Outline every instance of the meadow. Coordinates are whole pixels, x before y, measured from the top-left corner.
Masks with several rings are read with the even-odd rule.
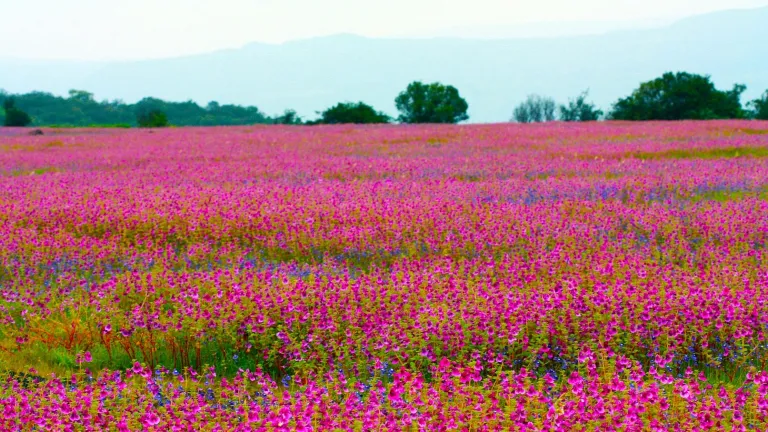
[[[768,421],[768,121],[715,121],[711,122],[548,124],[537,125],[248,127],[145,130],[48,129],[43,136],[29,136],[19,129],[0,129],[0,431],[327,431],[763,431]]]

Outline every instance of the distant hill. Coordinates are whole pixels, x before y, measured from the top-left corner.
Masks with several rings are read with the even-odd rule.
[[[81,88],[95,93],[98,98],[121,98],[130,102],[148,96],[172,100],[215,101],[258,106],[264,112],[275,113],[294,107],[302,116],[313,118],[315,113],[337,102],[361,100],[394,115],[394,97],[412,80],[441,81],[455,85],[469,102],[471,122],[508,121],[515,105],[531,92],[549,95],[562,102],[589,87],[593,98],[604,110],[619,97],[627,94],[641,82],[654,78],[665,71],[682,70],[711,75],[718,86],[729,87],[738,82],[748,85],[747,98],[756,96],[768,88],[768,8],[719,12],[689,18],[661,28],[614,32],[589,36],[492,40],[436,38],[432,39],[373,39],[350,35],[340,35],[298,41],[277,45],[256,43],[238,49],[180,58],[147,61],[100,64],[31,62],[0,59],[0,88],[15,92],[37,89],[63,93],[70,88]]]

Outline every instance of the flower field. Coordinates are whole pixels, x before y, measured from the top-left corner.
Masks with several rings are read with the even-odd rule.
[[[674,431],[767,430],[768,419],[768,122],[715,122],[553,124],[539,125],[261,127],[146,130],[60,130],[33,137],[13,129],[0,129],[0,431],[200,431]]]

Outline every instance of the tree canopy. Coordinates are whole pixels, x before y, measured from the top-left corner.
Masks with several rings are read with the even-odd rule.
[[[551,98],[533,94],[527,97],[526,100],[519,104],[513,111],[513,120],[519,123],[533,123],[555,121],[556,102]]]
[[[353,103],[351,102],[339,103],[327,109],[320,114],[320,118],[312,123],[325,124],[363,124],[390,123],[390,118],[385,114],[377,111],[372,107],[362,102]]]
[[[139,127],[144,128],[155,128],[168,127],[170,124],[166,115],[164,112],[158,109],[152,109],[147,111],[141,112],[137,115],[137,123]]]
[[[740,102],[740,98],[746,87],[739,84],[735,85],[732,90],[724,91],[716,89],[709,76],[698,75],[685,72],[668,72],[658,78],[641,84],[631,95],[616,102],[609,117],[616,120],[677,120],[690,119],[697,120],[743,118],[745,114]]]
[[[302,118],[297,114],[295,110],[287,109],[289,110],[285,110],[283,114],[274,118],[271,122],[275,124],[292,125],[299,125],[303,124]]]
[[[398,120],[403,123],[456,123],[467,120],[469,117],[467,113],[468,107],[466,100],[462,98],[455,87],[438,83],[426,84],[416,81],[409,84],[407,88],[396,97],[395,102],[397,108],[400,113]]]
[[[222,105],[214,101],[203,107],[192,101],[180,102],[169,102],[154,98],[146,98],[135,104],[129,104],[120,100],[108,101],[96,101],[92,93],[81,90],[71,90],[66,98],[43,92],[37,92],[15,95],[0,92],[0,102],[13,97],[17,108],[29,113],[35,126],[49,126],[53,125],[83,127],[98,125],[112,125],[123,124],[136,127],[140,112],[146,112],[148,106],[165,113],[170,123],[180,126],[248,125],[272,123],[272,119],[254,106]]]
[[[203,107],[193,101],[171,102],[149,97],[132,104],[117,100],[97,101],[92,92],[72,89],[65,97],[37,91],[24,94],[12,95],[0,89],[0,123],[9,126],[58,126],[87,127],[91,126],[156,127],[171,124],[178,126],[218,126],[260,124],[347,124],[390,123],[393,119],[363,102],[341,102],[318,113],[319,119],[305,122],[294,110],[287,109],[283,114],[271,117],[261,112],[257,107],[221,104],[213,100]],[[615,102],[606,118],[612,120],[700,120],[745,118],[768,119],[768,91],[742,108],[741,97],[746,87],[738,83],[729,90],[718,90],[708,75],[700,75],[687,72],[668,72],[655,79],[642,83],[630,95]],[[403,123],[458,123],[469,119],[467,102],[455,87],[437,82],[429,83],[413,81],[394,99],[399,114],[397,121]],[[589,91],[584,91],[566,104],[558,106],[552,98],[531,94],[513,110],[512,121],[523,123],[552,121],[557,119],[568,122],[600,120],[604,113],[588,100]]]
[[[9,127],[25,127],[32,123],[31,117],[25,112],[16,107],[14,98],[8,97],[3,100],[4,121],[3,122],[4,126]]]
[[[601,110],[597,109],[593,103],[586,101],[590,91],[586,90],[573,99],[569,100],[568,105],[561,105],[559,108],[560,120],[567,122],[578,122],[595,121],[599,120],[603,113]]]
[[[749,105],[752,111],[751,113],[753,118],[761,120],[768,120],[768,90],[766,90],[761,97],[750,102]]]

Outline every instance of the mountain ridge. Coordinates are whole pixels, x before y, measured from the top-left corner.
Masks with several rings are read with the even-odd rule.
[[[394,98],[411,80],[440,81],[456,86],[469,102],[471,121],[480,122],[506,121],[511,115],[513,107],[529,93],[549,95],[563,102],[589,87],[596,103],[606,110],[619,97],[626,95],[640,83],[667,71],[682,70],[711,75],[718,86],[729,87],[738,82],[748,85],[748,98],[768,90],[768,48],[761,41],[768,40],[768,7],[763,8],[722,11],[690,17],[660,28],[619,30],[603,34],[547,38],[476,39],[472,38],[372,38],[349,34],[339,34],[275,44],[251,43],[238,48],[165,59],[102,63],[71,63],[58,75],[51,75],[50,68],[29,66],[26,77],[7,78],[7,68],[0,67],[0,88],[7,82],[14,83],[5,90],[17,92],[34,88],[61,93],[67,88],[81,88],[95,93],[98,98],[117,98],[133,101],[149,96],[172,100],[194,100],[204,104],[211,100],[257,106],[265,112],[276,113],[288,108],[296,109],[303,117],[312,118],[314,113],[340,101],[364,101],[390,114],[394,114]],[[32,84],[29,75],[44,84]]]

